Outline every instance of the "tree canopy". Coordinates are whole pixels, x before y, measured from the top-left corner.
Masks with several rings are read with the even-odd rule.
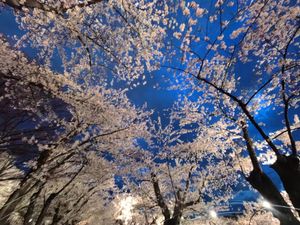
[[[0,223],[4,225],[89,224],[153,225],[208,224],[300,224],[300,195],[299,134],[300,72],[299,67],[300,5],[298,0],[214,0],[208,1],[168,0],[0,0],[0,22],[13,21],[11,30],[0,27]],[[251,201],[238,195],[242,193],[250,193]],[[167,105],[166,101],[172,101],[172,106]]]

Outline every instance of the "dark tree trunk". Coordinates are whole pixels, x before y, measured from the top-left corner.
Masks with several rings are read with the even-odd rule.
[[[180,222],[181,216],[179,217],[178,215],[177,217],[173,217],[170,219],[164,221],[164,225],[180,225]]]
[[[43,221],[47,214],[49,208],[51,204],[58,194],[56,193],[52,193],[47,199],[44,204],[40,213],[36,222],[36,225],[41,225]]]
[[[291,210],[287,207],[289,207],[274,184],[271,180],[265,173],[254,170],[250,173],[250,175],[247,179],[250,184],[268,201],[272,204],[272,209],[271,211],[276,218],[279,219],[281,225],[300,225],[300,223],[293,214]]]
[[[299,158],[296,156],[290,155],[292,156],[281,156],[277,157],[277,161],[271,166],[277,173],[281,179],[282,182],[285,189],[288,194],[291,201],[293,205],[296,209],[300,217],[300,173]]]

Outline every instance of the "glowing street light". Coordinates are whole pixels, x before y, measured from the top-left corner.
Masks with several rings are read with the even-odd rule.
[[[125,225],[129,224],[128,223],[132,218],[132,211],[134,208],[134,206],[137,202],[135,198],[131,196],[128,196],[119,201],[119,211],[120,215],[116,218],[125,222]]]
[[[217,214],[214,210],[210,210],[209,213],[210,217],[211,217],[215,219],[219,216]]]
[[[261,202],[263,203],[261,203],[264,208],[268,209],[272,209],[272,207],[271,203],[265,200],[263,201]]]

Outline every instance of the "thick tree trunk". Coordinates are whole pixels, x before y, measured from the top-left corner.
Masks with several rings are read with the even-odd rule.
[[[281,179],[282,182],[285,189],[288,194],[291,201],[293,205],[296,209],[300,217],[300,173],[299,158],[296,156],[290,155],[292,156],[280,156],[278,157],[276,162],[271,166],[277,173]]]
[[[179,200],[177,200],[175,204],[174,211],[172,217],[169,218],[164,221],[164,225],[180,225],[180,223],[182,215],[183,207],[182,209],[181,201]],[[180,197],[180,192],[178,192],[178,197]]]
[[[254,170],[250,173],[250,175],[247,179],[250,184],[268,201],[272,204],[272,208],[271,211],[276,218],[279,219],[281,225],[300,225],[300,223],[293,214],[288,205],[285,201],[276,187],[271,180],[265,173]]]
[[[178,216],[174,217],[171,217],[173,218],[164,221],[164,225],[180,225],[181,215],[180,217]]]

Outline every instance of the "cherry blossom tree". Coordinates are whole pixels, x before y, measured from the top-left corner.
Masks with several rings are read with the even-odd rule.
[[[192,1],[181,1],[178,7],[177,15],[165,22],[172,28],[173,39],[169,43],[170,55],[180,57],[173,57],[166,61],[166,67],[171,71],[176,71],[174,88],[185,89],[193,99],[198,108],[191,110],[187,110],[187,117],[192,121],[198,120],[195,114],[206,109],[208,117],[213,122],[220,121],[219,125],[233,134],[231,138],[239,142],[244,141],[242,149],[246,149],[252,165],[252,170],[247,179],[252,186],[261,193],[263,197],[273,204],[276,209],[273,213],[283,224],[299,224],[289,207],[274,184],[261,168],[261,163],[268,162],[275,160],[271,167],[277,172],[293,205],[299,213],[299,163],[296,134],[299,124],[297,113],[299,105],[299,64],[297,54],[299,50],[299,2],[295,1],[217,1],[212,1],[208,4]],[[275,129],[269,124],[263,124],[259,116],[266,110],[271,114],[275,114],[284,123]],[[248,132],[248,127],[254,128],[264,141],[255,141],[253,132]],[[270,133],[267,129],[273,129]]]
[[[146,68],[149,72],[157,66],[152,62],[161,56],[160,50],[164,31],[160,25],[160,17],[166,13],[162,2],[132,1],[30,1],[9,1],[4,0],[0,3],[3,10],[12,10],[24,35],[14,38],[1,36],[1,99],[1,104],[6,106],[1,113],[1,151],[11,152],[16,150],[24,155],[32,155],[30,161],[26,163],[26,170],[24,175],[20,177],[18,185],[7,198],[0,211],[0,224],[42,224],[46,222],[54,224],[72,223],[87,219],[87,215],[91,212],[91,197],[97,195],[101,206],[101,199],[105,197],[105,181],[113,179],[113,165],[109,169],[106,154],[117,155],[131,148],[135,137],[143,136],[144,117],[149,114],[134,107],[128,100],[124,91],[108,88],[110,80],[121,79],[129,83],[139,79],[145,79],[143,75]],[[35,60],[28,59],[20,50],[37,52],[34,56]],[[78,215],[83,209],[88,214]],[[113,186],[110,182],[107,188]]]
[[[148,225],[163,217],[164,224],[177,224],[191,212],[207,206],[204,202],[209,197],[214,203],[227,200],[231,192],[230,180],[237,181],[234,171],[238,168],[246,177],[248,181],[274,207],[272,213],[283,224],[299,224],[287,201],[263,170],[261,164],[268,163],[279,175],[291,202],[299,216],[300,200],[299,193],[300,181],[297,133],[299,129],[299,119],[297,113],[299,105],[299,1],[256,0],[242,1],[219,0],[206,2],[186,1],[106,0],[62,1],[46,0],[0,0],[0,7],[14,15],[22,32],[20,36],[10,37],[0,36],[0,107],[0,145],[1,155],[5,160],[0,169],[0,179],[17,182],[18,186],[9,192],[0,210],[0,222],[5,225],[14,224],[73,223],[90,220],[95,208],[102,212],[111,191],[113,178],[117,174],[122,177],[129,190],[140,198],[138,221],[141,217]],[[122,81],[133,86],[145,82],[145,74],[159,68],[163,56],[167,67],[174,77],[173,88],[189,94],[182,97],[181,111],[171,116],[169,124],[148,122],[149,113],[134,107],[127,98],[126,91],[113,89],[115,81]],[[284,122],[275,127],[264,124],[259,115],[266,111]],[[9,170],[18,166],[23,168],[22,172],[6,177]],[[18,165],[18,154],[27,155],[30,160]],[[229,194],[218,198],[217,192],[224,188],[228,188]],[[186,135],[197,136],[185,141]],[[34,60],[30,59],[22,52],[27,52]],[[95,199],[99,199],[100,205],[96,207]],[[140,140],[144,141],[147,147],[143,148]]]
[[[38,49],[39,60],[52,69],[53,61],[59,62],[61,64],[59,69],[72,73],[73,76],[85,80],[89,85],[97,83],[104,82],[107,76],[112,74],[117,76],[120,79],[126,79],[126,82],[131,82],[137,78],[146,79],[143,75],[145,69],[150,71],[157,67],[155,61],[161,57],[162,38],[165,34],[164,30],[160,25],[160,18],[165,16],[168,12],[164,7],[164,1],[139,1],[133,0],[119,1],[115,0],[109,1],[96,0],[88,1],[40,1],[36,0],[22,1],[17,0],[9,1],[1,1],[5,9],[14,8],[16,19],[22,30],[26,33],[21,37],[17,37],[16,47],[28,46],[34,49]]]
[[[11,222],[21,221],[25,224],[43,224],[47,219],[55,224],[62,219],[69,223],[77,218],[71,218],[67,216],[76,215],[93,195],[105,188],[105,181],[111,181],[113,168],[107,169],[109,164],[104,156],[106,152],[117,154],[133,146],[135,137],[143,134],[144,118],[148,114],[133,107],[122,91],[104,88],[99,86],[88,89],[84,89],[69,78],[68,74],[57,74],[46,68],[28,60],[22,52],[13,49],[4,38],[1,38],[1,67],[2,91],[1,103],[4,111],[9,112],[11,119],[3,120],[1,125],[2,135],[1,151],[8,153],[19,146],[26,145],[25,151],[34,149],[36,153],[27,164],[24,175],[18,177],[19,183],[6,200],[0,211],[1,224],[9,224],[12,216],[18,219]],[[4,169],[8,166],[4,165]]]
[[[235,162],[224,154],[230,145],[224,139],[217,127],[206,127],[203,125],[194,129],[186,128],[182,118],[183,112],[171,112],[169,123],[163,122],[158,117],[157,121],[149,121],[148,126],[149,136],[146,140],[148,143],[144,149],[138,148],[128,155],[129,157],[122,155],[122,159],[126,161],[118,163],[125,185],[125,189],[128,189],[137,202],[132,212],[137,214],[144,224],[149,224],[180,225],[182,218],[195,217],[195,215],[203,213],[208,215],[210,207],[217,205],[224,204],[232,195],[234,187],[238,182],[236,171],[234,166]],[[196,138],[192,141],[184,141],[185,136],[197,132]]]

